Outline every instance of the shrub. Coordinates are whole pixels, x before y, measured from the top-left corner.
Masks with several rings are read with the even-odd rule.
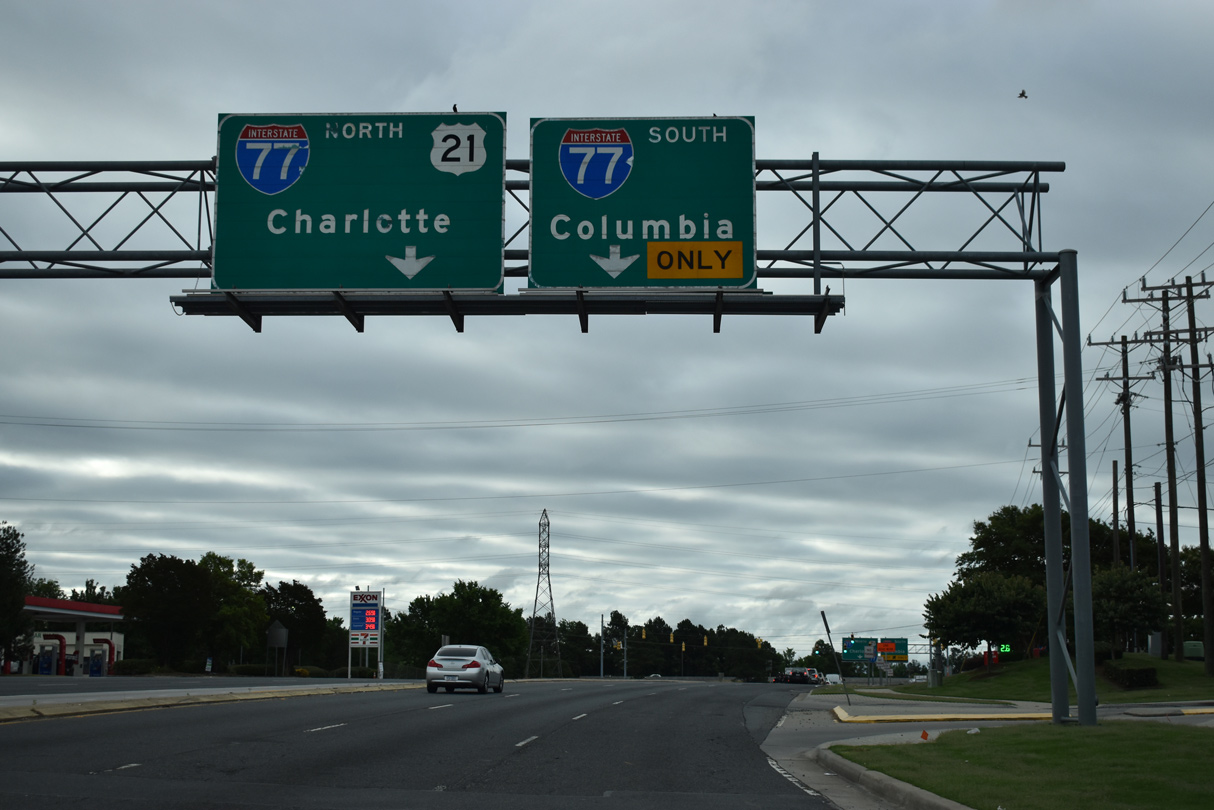
[[[1157,671],[1155,667],[1115,661],[1109,661],[1104,664],[1103,670],[1105,677],[1126,689],[1158,687]]]
[[[156,666],[154,659],[123,659],[114,661],[114,675],[146,675],[152,673]]]
[[[320,667],[310,665],[306,666],[294,667],[294,674],[299,677],[326,678],[331,677],[330,671]]]

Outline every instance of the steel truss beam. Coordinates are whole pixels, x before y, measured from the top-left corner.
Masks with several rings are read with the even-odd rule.
[[[1071,719],[1066,676],[1075,680],[1079,723],[1096,723],[1086,480],[1076,254],[1043,250],[1041,229],[1042,173],[1064,171],[1064,163],[977,161],[871,161],[821,160],[816,152],[810,160],[756,160],[755,190],[791,202],[801,221],[781,247],[757,249],[759,280],[813,279],[813,295],[769,295],[754,291],[552,290],[495,295],[449,291],[188,292],[171,300],[190,314],[238,316],[259,332],[263,317],[279,315],[344,316],[361,332],[367,315],[411,314],[448,316],[460,332],[466,315],[577,314],[584,332],[591,314],[710,313],[718,332],[723,314],[790,314],[814,316],[816,331],[844,305],[843,297],[822,289],[822,279],[917,279],[1032,280],[1036,301],[1040,420],[1042,440],[1043,499],[1052,704],[1055,723]],[[0,162],[0,278],[209,278],[214,230],[215,159],[206,161],[68,162]],[[1065,406],[1075,628],[1075,664],[1067,654],[1061,518],[1063,491],[1056,429]],[[519,193],[529,191],[529,160],[507,160],[506,198],[517,203],[522,223],[505,242],[506,277],[526,278],[528,251],[510,246],[528,230],[530,209]],[[66,245],[49,246],[15,232],[22,213],[39,197],[67,221]],[[931,233],[919,235],[915,217],[928,202],[946,200],[958,209],[931,218]],[[1054,332],[1060,334],[1064,364],[1064,405],[1055,406]],[[940,226],[975,215],[967,229],[942,234]],[[1061,281],[1061,320],[1053,311],[1050,289]],[[113,198],[107,206],[79,201],[104,199]],[[958,201],[974,204],[963,212]]]

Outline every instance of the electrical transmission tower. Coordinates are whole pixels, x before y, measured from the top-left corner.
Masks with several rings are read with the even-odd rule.
[[[557,677],[562,673],[561,667],[558,628],[551,587],[549,562],[550,530],[549,519],[545,508],[541,516],[539,526],[539,564],[536,594],[530,625],[530,638],[525,677],[530,677],[532,658],[538,656],[539,666],[539,677],[543,677],[545,655],[555,659]]]

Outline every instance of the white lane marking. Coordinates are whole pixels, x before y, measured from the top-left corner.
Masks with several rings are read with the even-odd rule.
[[[341,727],[347,725],[346,723],[337,724],[305,730],[304,733],[308,733],[332,729]]]
[[[138,767],[142,765],[138,763],[133,763],[125,765],[115,768],[114,770],[118,771]]]
[[[585,713],[579,715],[572,718],[574,721],[582,719],[589,715]]]
[[[776,725],[776,728],[781,728],[787,718],[787,715],[785,715],[780,718]]]
[[[516,698],[520,696],[518,693],[514,693],[506,695],[507,698]]]
[[[516,747],[522,747],[538,739],[538,736],[532,736],[516,744]]]
[[[616,701],[611,705],[619,705],[623,703],[624,701],[620,700],[622,701]]]
[[[814,796],[819,796],[820,794],[813,790],[807,787],[794,776],[786,770],[781,767],[777,762],[769,757],[768,762],[771,767],[793,784],[809,795]]]
[[[432,710],[434,709],[438,709],[451,707],[455,704],[443,704],[439,705],[428,707]]]
[[[572,691],[572,688],[563,688],[559,691]]]

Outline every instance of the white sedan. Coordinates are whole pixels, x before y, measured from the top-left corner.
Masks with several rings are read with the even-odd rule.
[[[504,688],[504,673],[501,666],[486,648],[479,646],[455,644],[441,647],[427,663],[426,676],[426,685],[428,693],[435,693],[441,685],[448,693],[458,688],[474,688],[483,695],[490,688],[500,694]]]

